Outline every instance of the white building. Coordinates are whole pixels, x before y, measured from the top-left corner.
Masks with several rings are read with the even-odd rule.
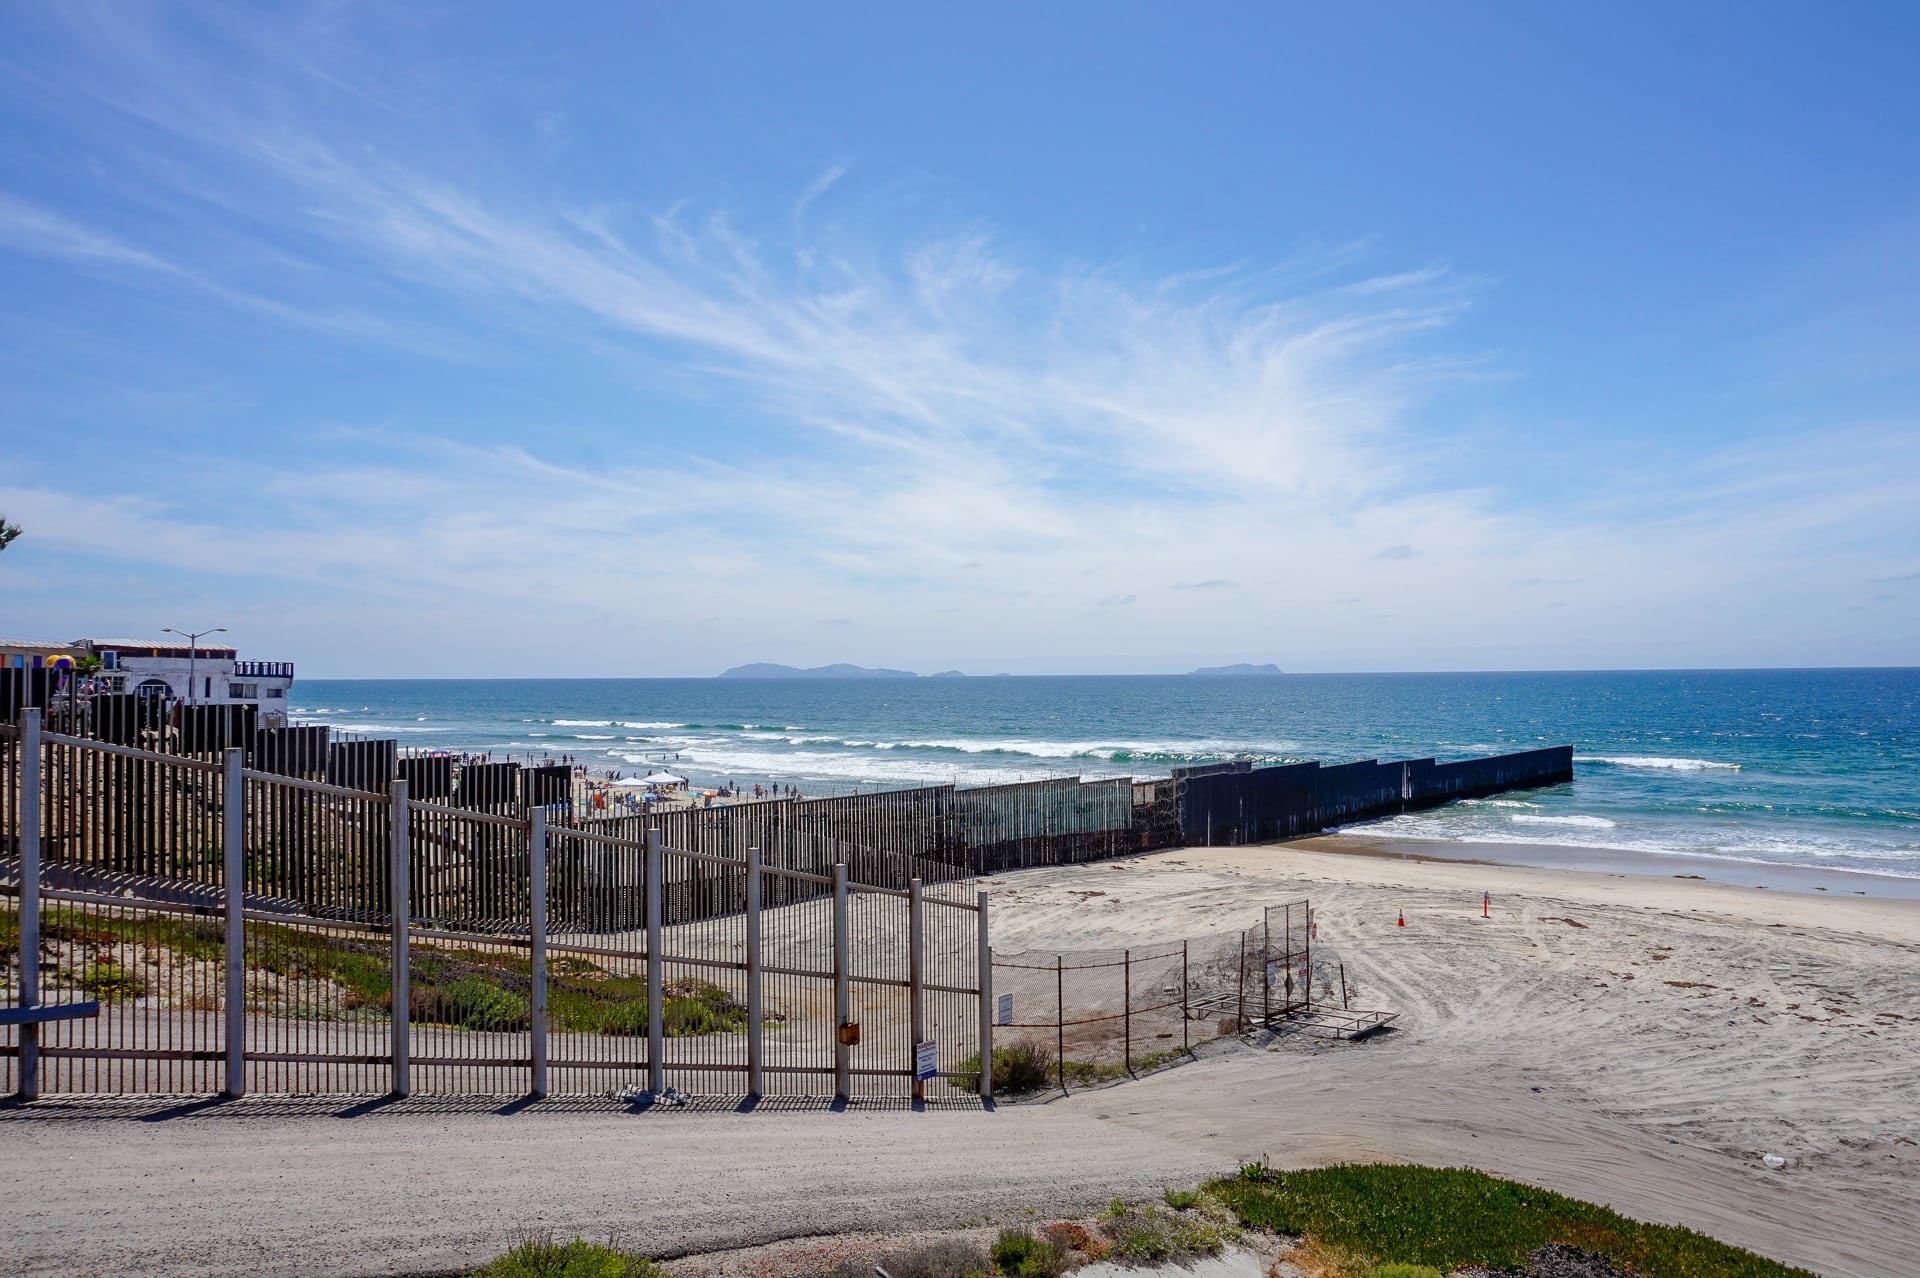
[[[294,668],[291,662],[242,661],[233,647],[213,645],[190,647],[175,640],[161,642],[139,639],[96,639],[75,642],[100,656],[102,667],[98,680],[110,690],[177,700],[192,704],[252,704],[257,707],[260,727],[283,727],[288,725],[288,695],[294,679]]]

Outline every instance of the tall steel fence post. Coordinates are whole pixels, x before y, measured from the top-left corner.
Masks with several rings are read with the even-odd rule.
[[[645,855],[645,912],[647,939],[648,1063],[648,1091],[656,1100],[665,1090],[663,943],[662,926],[664,886],[662,841],[659,829],[649,829],[646,834]]]
[[[408,937],[410,921],[409,874],[408,862],[410,823],[408,784],[404,777],[390,781],[390,921],[391,943],[391,1046],[392,1066],[391,1093],[398,1097],[410,1096],[410,953]]]
[[[761,927],[763,853],[757,845],[748,848],[745,912],[748,1080],[747,1093],[756,1100],[764,1094],[764,1017],[763,988],[764,976]]]
[[[835,1013],[835,1096],[840,1101],[849,1100],[851,1088],[851,1049],[847,1031],[851,1021],[849,907],[848,867],[843,860],[833,866],[833,895],[832,914],[834,1005]]]
[[[1304,1005],[1310,1010],[1312,1002],[1312,965],[1311,954],[1313,935],[1313,911],[1310,901],[1305,905],[1305,956],[1307,975],[1307,985],[1304,997]]]
[[[1183,939],[1182,946],[1182,1011],[1183,1027],[1182,1031],[1183,1051],[1190,1051],[1190,1013],[1189,1000],[1190,990],[1188,941]]]
[[[1062,1093],[1066,1092],[1065,1074],[1064,1027],[1064,964],[1062,955],[1056,954],[1056,1061],[1059,1086]]]
[[[1239,957],[1238,964],[1236,1033],[1246,1030],[1246,993],[1245,988],[1246,966],[1246,935],[1244,931],[1239,935]]]
[[[19,1007],[27,1010],[39,1004],[42,730],[41,709],[29,708],[24,711],[20,741],[20,796],[18,809],[20,864],[19,957],[20,975]],[[30,1021],[20,1026],[18,1051],[19,1067],[19,1098],[26,1102],[39,1098],[39,1024]]]
[[[1271,1007],[1272,961],[1270,931],[1269,911],[1263,912],[1263,938],[1261,950],[1262,1012],[1263,1024],[1270,1026],[1272,1018]]]
[[[1132,1075],[1131,1052],[1131,959],[1130,950],[1123,950],[1123,1056],[1125,1072]]]
[[[979,1004],[981,1066],[979,1080],[980,1096],[989,1102],[993,1095],[992,1071],[993,1059],[992,1048],[994,1015],[992,961],[989,933],[988,892],[980,890],[977,895],[978,921],[977,949],[978,953],[980,997]]]
[[[245,1095],[245,929],[244,908],[245,864],[244,860],[245,796],[243,752],[239,747],[224,751],[223,764],[224,777],[222,823],[223,843],[225,981],[224,1002],[225,1068],[223,1095],[236,1099]]]
[[[536,1098],[545,1098],[549,1093],[547,933],[548,895],[547,868],[547,813],[543,807],[533,807],[530,816],[529,839],[530,936],[530,1000],[532,1080],[530,1093]]]
[[[913,1096],[915,1100],[925,1100],[925,1085],[918,1072],[918,1045],[926,1035],[924,973],[923,880],[917,876],[909,879],[908,890],[909,971],[910,1001],[910,1029],[909,1062],[914,1071]]]

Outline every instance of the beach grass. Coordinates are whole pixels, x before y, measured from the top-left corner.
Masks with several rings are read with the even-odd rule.
[[[595,1243],[578,1238],[563,1243],[547,1235],[535,1235],[525,1239],[474,1272],[473,1278],[666,1278],[666,1272],[647,1258],[627,1251],[616,1245]]]
[[[1059,1063],[1050,1049],[1032,1042],[1018,1042],[993,1048],[993,1085],[996,1094],[1012,1095],[1057,1087],[1063,1079],[1068,1088],[1100,1086],[1154,1071],[1191,1053],[1179,1048],[1135,1055],[1130,1066],[1122,1060],[1090,1061],[1071,1059]],[[978,1083],[979,1057],[977,1053],[960,1060],[954,1075],[955,1084],[971,1092]]]
[[[1246,1226],[1307,1238],[1319,1252],[1341,1258],[1341,1267],[1355,1278],[1365,1278],[1390,1266],[1426,1267],[1443,1273],[1466,1266],[1525,1271],[1530,1254],[1553,1242],[1577,1247],[1648,1278],[1811,1278],[1809,1271],[1792,1268],[1681,1227],[1642,1223],[1600,1206],[1468,1169],[1368,1164],[1282,1172],[1256,1164],[1207,1185]]]

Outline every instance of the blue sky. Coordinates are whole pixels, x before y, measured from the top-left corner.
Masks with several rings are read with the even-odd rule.
[[[1477,6],[765,6],[12,5],[0,10],[0,507],[28,533],[0,557],[0,635],[60,637],[224,625],[244,650],[318,675],[704,674],[749,659],[1041,672],[1173,670],[1240,659],[1311,670],[1915,663],[1920,654],[1920,100],[1907,64],[1920,20],[1898,5]]]

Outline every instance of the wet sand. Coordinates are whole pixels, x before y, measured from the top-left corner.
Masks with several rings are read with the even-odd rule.
[[[1920,878],[1838,869],[1824,869],[1699,856],[1666,855],[1611,848],[1514,842],[1488,843],[1414,839],[1374,834],[1364,823],[1330,834],[1297,840],[1286,845],[1303,850],[1419,860],[1431,860],[1682,879],[1696,879],[1742,887],[1794,892],[1920,900]]]

